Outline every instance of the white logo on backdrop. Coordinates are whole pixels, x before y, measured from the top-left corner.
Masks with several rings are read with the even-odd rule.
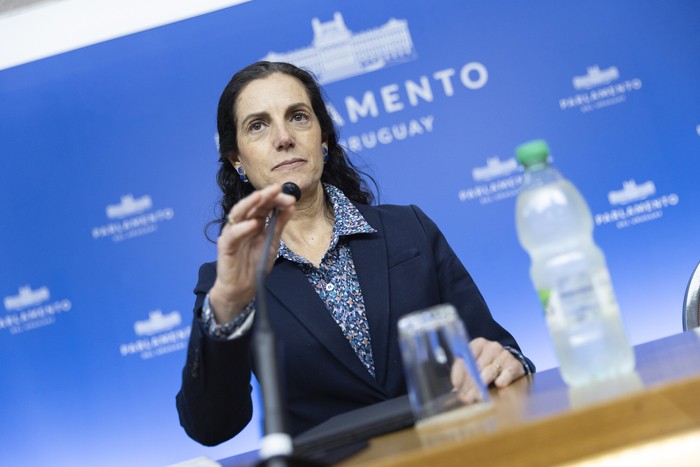
[[[575,90],[582,91],[574,95],[559,99],[559,106],[561,110],[577,108],[585,113],[625,102],[629,94],[642,89],[642,81],[638,78],[620,80],[620,71],[615,65],[601,70],[598,65],[588,67],[585,75],[572,77],[572,83]]]
[[[28,285],[19,287],[18,295],[4,297],[3,301],[5,309],[9,311],[21,309],[32,305],[36,305],[42,302],[49,300],[50,296],[49,290],[45,285],[34,290]]]
[[[3,298],[4,307],[7,313],[0,317],[0,331],[7,328],[11,334],[17,334],[52,324],[56,321],[56,316],[71,310],[73,304],[67,299],[56,300],[47,304],[51,297],[50,289],[44,285],[33,290],[29,285],[19,286],[18,295],[10,295]]]
[[[159,209],[153,209],[153,201],[150,195],[146,195],[136,198],[131,194],[121,196],[119,203],[106,205],[105,212],[108,218],[114,221],[104,225],[93,227],[91,232],[93,239],[97,240],[101,238],[111,238],[115,243],[155,232],[161,222],[168,221],[174,217],[174,210],[168,207]]]
[[[150,335],[171,329],[181,324],[182,319],[180,313],[177,311],[173,311],[165,315],[161,310],[150,311],[148,320],[136,321],[134,325],[134,330],[136,334],[140,336],[145,335]]]
[[[331,21],[321,22],[317,17],[311,20],[314,37],[310,46],[283,53],[270,52],[263,60],[286,61],[313,71],[322,85],[417,59],[407,21],[391,18],[383,25],[353,33],[346,25],[341,13],[336,12]],[[380,113],[393,114],[433,101],[437,92],[449,98],[454,95],[456,83],[471,91],[483,88],[488,81],[488,70],[481,62],[468,62],[458,68],[445,68],[383,86],[376,90],[366,90],[358,96],[347,96],[343,99],[344,109],[329,104],[328,109],[331,116],[338,126],[353,125],[362,119],[379,117]],[[433,132],[435,117],[429,114],[398,121],[390,121],[379,127],[353,134],[351,130],[344,132],[344,138],[337,142],[354,153]]]
[[[335,13],[333,20],[323,23],[315,17],[312,21],[314,36],[311,46],[286,53],[270,53],[263,59],[287,61],[314,71],[322,85],[351,77],[391,65],[396,65],[417,58],[406,20],[389,19],[387,23],[381,26],[355,33],[348,29],[340,13]],[[420,105],[432,103],[437,93],[452,98],[460,87],[472,91],[482,89],[488,83],[488,70],[484,64],[473,61],[457,67],[444,68],[382,86],[378,90],[370,89],[355,95],[346,96],[342,101],[344,108],[328,104],[329,113],[338,126],[352,125],[363,119],[374,119],[383,113],[389,116]],[[352,129],[346,129],[339,144],[353,152],[358,152],[427,134],[433,131],[435,120],[434,115],[428,114],[398,121],[388,121],[381,126],[353,134]]]
[[[144,320],[138,320],[133,323],[134,334],[141,337],[131,342],[121,344],[119,348],[120,354],[124,357],[138,354],[144,360],[168,354],[186,348],[191,330],[190,326],[178,327],[183,322],[180,312],[174,310],[165,314],[159,309],[148,313],[148,318]]]
[[[609,83],[619,78],[619,72],[616,66],[612,66],[604,70],[600,70],[599,65],[586,68],[588,69],[586,75],[580,76],[575,76],[572,80],[574,88],[578,90],[585,89],[589,89]]]
[[[472,169],[472,178],[476,181],[487,181],[494,178],[506,176],[518,170],[518,164],[514,157],[501,161],[498,156],[497,156],[487,158],[486,166],[476,167]]]
[[[356,33],[348,30],[341,13],[335,12],[332,21],[322,22],[317,18],[313,18],[311,22],[314,37],[310,46],[284,53],[269,52],[262,60],[288,62],[313,71],[321,84],[325,84],[374,71],[397,63],[401,63],[416,58],[407,21],[392,18],[382,26]]]
[[[648,181],[638,185],[635,180],[623,181],[623,190],[611,191],[608,194],[608,199],[611,205],[624,205],[634,201],[645,199],[656,193],[656,188],[653,181]]]
[[[387,114],[392,114],[427,103],[433,102],[435,94],[441,90],[444,97],[452,97],[455,93],[455,82],[461,83],[463,88],[473,91],[481,89],[488,83],[488,72],[485,66],[478,62],[468,62],[458,70],[454,68],[441,69],[430,74],[422,75],[415,79],[407,79],[402,83],[392,83],[381,87],[378,92],[371,90],[364,91],[360,100],[353,96],[346,96],[344,100],[347,119],[343,118],[335,107],[331,114],[340,125],[348,120],[353,124],[364,118],[380,116],[380,110]],[[338,142],[355,153],[365,149],[371,149],[379,145],[384,145],[432,132],[435,119],[433,115],[425,115],[408,121],[398,122],[356,135],[351,135]]]
[[[128,194],[123,196],[122,196],[119,204],[109,205],[106,208],[107,217],[111,219],[120,218],[140,213],[152,207],[152,200],[150,196],[145,195],[135,200],[132,194]]]
[[[613,224],[619,229],[626,228],[659,219],[664,215],[665,210],[680,203],[677,193],[672,193],[653,197],[656,193],[656,184],[651,180],[638,185],[633,179],[622,182],[622,189],[608,192],[608,200],[613,209],[595,214],[594,219],[597,226]]]
[[[472,168],[471,172],[472,178],[477,184],[471,187],[463,189],[458,192],[458,197],[462,202],[471,201],[477,201],[481,204],[488,204],[517,196],[523,181],[522,171],[514,157],[502,160],[497,156],[487,157],[485,165]]]

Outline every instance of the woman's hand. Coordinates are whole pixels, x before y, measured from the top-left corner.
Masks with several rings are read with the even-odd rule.
[[[470,348],[473,354],[480,372],[480,377],[485,385],[493,384],[497,387],[505,387],[526,374],[521,362],[499,343],[482,338],[477,338],[470,342]],[[462,358],[456,358],[451,368],[451,383],[453,387],[453,391],[457,393],[461,401],[466,404],[471,404],[482,400],[481,390],[472,377],[467,369],[466,364]]]
[[[481,375],[482,380],[486,386],[493,383],[498,388],[507,386],[516,380],[525,375],[525,370],[522,364],[511,352],[506,349],[498,342],[488,340],[480,337],[472,340],[469,345],[475,359]]]
[[[209,299],[214,311],[215,318],[218,323],[225,323],[235,318],[254,297],[256,292],[255,277],[261,255],[266,254],[268,258],[267,271],[271,268],[279,247],[281,232],[293,214],[296,200],[293,196],[282,193],[280,185],[272,185],[260,190],[256,191],[238,202],[229,212],[228,219],[217,242],[217,278],[209,294]],[[279,208],[279,214],[269,252],[263,252],[266,219],[274,207]]]
[[[457,393],[459,400],[466,405],[483,401],[483,395],[480,387],[467,369],[465,361],[461,358],[457,357],[452,364],[450,377],[453,391]]]

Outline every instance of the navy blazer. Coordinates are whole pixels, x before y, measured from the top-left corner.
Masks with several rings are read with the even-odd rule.
[[[437,227],[420,209],[414,206],[372,206],[356,204],[362,215],[377,233],[352,235],[349,241],[366,308],[377,379],[372,377],[357,356],[326,307],[301,270],[293,263],[281,258],[277,260],[267,280],[269,317],[282,349],[282,389],[288,412],[289,433],[295,435],[335,415],[405,394],[406,388],[398,340],[397,321],[403,314],[443,303],[451,303],[457,308],[471,338],[482,337],[519,349],[514,338],[494,320],[474,282]],[[181,388],[176,398],[180,421],[189,436],[205,445],[214,445],[232,438],[246,426],[252,414],[250,374],[255,371],[250,347],[251,332],[234,340],[215,339],[206,333],[199,318],[204,297],[216,279],[216,263],[206,263],[200,269],[196,292],[195,312]]]

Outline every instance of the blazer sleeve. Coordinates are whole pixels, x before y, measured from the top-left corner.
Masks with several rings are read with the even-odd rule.
[[[490,340],[497,341],[512,352],[517,351],[516,355],[522,356],[527,370],[534,373],[535,369],[534,364],[524,356],[513,336],[494,319],[483,297],[469,273],[452,249],[444,236],[435,223],[417,206],[411,206],[424,230],[431,245],[432,251],[435,259],[441,298],[442,302],[454,305],[465,324],[470,338],[482,337]]]
[[[213,285],[216,275],[215,263],[206,263],[199,269],[199,279],[194,291],[196,295],[194,314],[185,367],[183,368],[181,388],[176,397],[176,404],[181,424],[189,436],[196,441],[207,446],[217,445],[230,439],[243,430],[252,417],[252,408],[250,379],[251,375],[250,332],[232,340],[214,338],[206,332],[200,318],[205,295]]]

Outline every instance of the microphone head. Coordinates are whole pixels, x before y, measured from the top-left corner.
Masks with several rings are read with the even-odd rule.
[[[282,185],[281,190],[283,193],[294,196],[297,202],[298,200],[299,202],[301,195],[301,191],[299,187],[295,183],[291,182],[287,182]]]

